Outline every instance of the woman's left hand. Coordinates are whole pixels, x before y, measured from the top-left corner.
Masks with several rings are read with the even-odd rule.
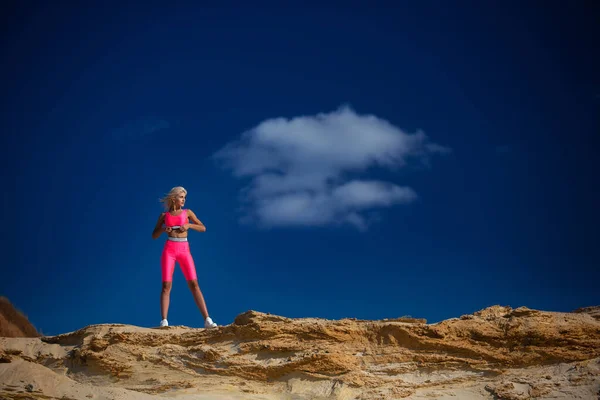
[[[186,223],[188,224],[185,224],[180,227],[180,231],[182,232],[186,232],[189,228],[190,223]]]

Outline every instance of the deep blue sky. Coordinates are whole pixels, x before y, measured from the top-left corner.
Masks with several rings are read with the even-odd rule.
[[[376,7],[343,2],[318,7],[228,4],[219,7],[112,5],[97,4],[92,8],[29,4],[3,12],[1,34],[3,186],[3,261],[0,289],[44,334],[57,334],[97,323],[125,323],[152,327],[159,323],[160,257],[165,236],[154,242],[149,235],[161,210],[157,199],[175,185],[188,188],[188,205],[207,226],[207,233],[190,232],[190,242],[211,316],[219,324],[230,324],[236,315],[250,309],[292,317],[379,319],[410,315],[434,322],[498,304],[564,312],[599,303],[598,166],[600,87],[597,37],[598,6],[591,2],[526,2],[426,1]],[[218,166],[210,156],[265,120],[330,113],[346,103],[358,114],[372,114],[411,134],[422,129],[433,142],[453,149],[450,154],[433,157],[428,168],[409,165],[396,171],[372,169],[361,176],[410,187],[420,196],[416,202],[380,209],[380,220],[364,232],[349,226],[259,228],[239,223],[240,190],[248,183]],[[201,318],[178,267],[171,297],[170,324],[201,327]]]

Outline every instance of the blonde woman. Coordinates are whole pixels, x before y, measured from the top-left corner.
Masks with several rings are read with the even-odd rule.
[[[210,317],[201,291],[198,284],[194,261],[192,257],[187,239],[189,228],[202,233],[207,229],[191,210],[183,208],[186,200],[187,192],[183,187],[179,186],[171,189],[165,197],[161,199],[166,211],[160,215],[152,234],[152,239],[156,239],[164,232],[168,233],[161,257],[162,279],[161,304],[161,313],[162,319],[159,326],[168,326],[167,317],[173,276],[176,260],[180,266],[197,305],[204,318],[204,328],[213,328],[217,327]]]

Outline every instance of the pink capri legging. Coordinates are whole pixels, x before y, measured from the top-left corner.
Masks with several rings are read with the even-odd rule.
[[[179,242],[167,240],[163,249],[161,258],[162,276],[162,282],[171,282],[173,275],[176,260],[178,262],[187,281],[198,279],[197,276],[194,261],[191,254],[189,246],[189,242]]]

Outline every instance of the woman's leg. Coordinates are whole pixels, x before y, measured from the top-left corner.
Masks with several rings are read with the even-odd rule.
[[[167,319],[170,300],[170,294],[172,286],[172,280],[175,264],[176,255],[173,247],[168,240],[163,250],[161,258],[162,281],[161,300],[160,299],[161,307],[161,315],[162,319]]]
[[[194,260],[189,249],[189,245],[186,241],[186,249],[179,254],[178,261],[194,298],[196,304],[205,319],[209,316],[204,298],[198,284]]]
[[[172,282],[167,281],[163,281],[162,283],[161,298],[161,315],[162,319],[167,319],[168,312],[170,301],[170,294],[172,286]]]
[[[193,295],[195,302],[199,309],[205,320],[209,316],[204,298],[198,284],[197,279],[192,280],[188,280],[187,282],[190,289]]]

